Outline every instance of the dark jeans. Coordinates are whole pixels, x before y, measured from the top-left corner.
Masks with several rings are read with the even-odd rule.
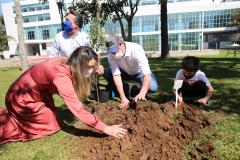
[[[207,88],[206,83],[202,82],[203,81],[198,81],[191,85],[188,85],[190,84],[184,81],[183,82],[182,86],[178,91],[178,93],[182,93],[182,97],[198,97],[202,98],[206,96],[207,90]]]
[[[127,98],[128,97],[130,96],[130,89],[129,84],[125,81],[133,80],[141,84],[142,84],[144,77],[142,74],[130,75],[125,72],[124,71],[120,69],[121,71],[121,75],[123,86],[124,92]],[[117,90],[114,82],[112,73],[110,68],[108,68],[104,70],[104,77],[108,82],[108,89],[110,92],[110,93],[114,92],[114,94],[118,96],[118,92]],[[156,76],[153,73],[151,74],[152,78],[149,88],[149,91],[157,91],[157,87],[158,88]],[[140,87],[139,90],[140,92]]]

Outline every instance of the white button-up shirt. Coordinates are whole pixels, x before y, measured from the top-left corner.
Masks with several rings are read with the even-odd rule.
[[[74,50],[81,46],[86,46],[89,44],[88,35],[84,32],[77,32],[75,35],[71,36],[66,32],[62,31],[57,34],[53,43],[53,47],[48,56],[50,57],[61,56],[70,56]]]
[[[149,65],[148,60],[142,47],[138,44],[130,42],[125,42],[126,47],[126,51],[124,57],[123,57],[119,60],[117,60],[113,58],[113,54],[108,54],[108,60],[112,73],[113,77],[115,75],[121,75],[120,68],[124,71],[130,75],[142,74],[144,75],[149,74],[151,73]]]

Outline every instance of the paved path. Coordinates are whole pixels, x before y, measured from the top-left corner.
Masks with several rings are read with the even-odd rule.
[[[171,51],[170,53],[170,57],[183,57],[189,55],[195,56],[212,55],[219,54],[219,50],[205,50],[201,51]],[[0,68],[3,67],[20,67],[21,65],[20,57],[18,56],[8,59],[0,59]],[[33,65],[43,61],[47,59],[47,56],[28,56],[28,63],[31,65]],[[149,56],[147,57],[159,57],[159,53],[155,52],[147,52]]]
[[[0,67],[20,67],[21,65],[20,57],[18,56],[8,59],[0,59]],[[33,65],[43,61],[47,59],[47,56],[28,56],[28,63],[31,65]]]

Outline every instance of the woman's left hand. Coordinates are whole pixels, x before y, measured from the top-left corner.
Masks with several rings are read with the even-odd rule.
[[[106,134],[112,136],[119,139],[124,137],[126,135],[127,131],[127,130],[121,127],[122,125],[121,123],[120,125],[116,125],[108,126],[102,131]]]
[[[99,65],[96,70],[96,73],[99,75],[103,75],[104,73],[104,67],[101,65]]]

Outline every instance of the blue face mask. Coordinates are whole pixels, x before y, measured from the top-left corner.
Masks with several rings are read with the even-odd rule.
[[[72,22],[67,20],[65,20],[64,23],[64,31],[69,32],[71,32],[73,30],[72,27]]]

